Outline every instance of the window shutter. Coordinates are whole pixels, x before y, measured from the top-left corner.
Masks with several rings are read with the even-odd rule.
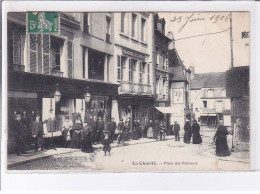
[[[13,31],[13,63],[18,65],[22,65],[21,62],[21,31],[18,29],[17,29]]]
[[[43,51],[42,49],[43,57],[43,74],[50,74],[50,35],[48,34],[43,34],[42,37],[43,46],[42,47]]]
[[[73,72],[73,50],[72,46],[73,46],[71,41],[68,41],[67,53],[68,63],[68,77],[71,78],[72,78]]]
[[[29,42],[29,62],[30,60],[29,64],[30,68],[30,72],[35,73],[36,73],[37,69],[37,38],[36,34],[30,34],[29,37],[30,35]]]
[[[120,81],[121,81],[121,58],[118,54],[117,56],[117,80]]]
[[[42,54],[42,49],[39,48],[42,48],[42,36],[41,34],[37,34],[37,46],[38,50],[37,48],[38,61],[37,59],[38,65],[38,73],[42,74],[42,65],[43,67],[42,60],[42,56],[43,52]]]

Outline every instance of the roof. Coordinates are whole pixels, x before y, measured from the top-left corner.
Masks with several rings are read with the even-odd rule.
[[[181,60],[180,59],[180,58],[176,49],[175,48],[173,49],[168,50],[169,60],[169,67],[180,66],[182,66],[183,65]]]
[[[187,80],[183,72],[183,66],[176,66],[174,67],[169,67],[168,71],[169,71],[170,74],[173,74],[173,78],[172,76],[171,81],[187,81]]]
[[[191,81],[191,89],[209,88],[213,88],[226,87],[226,72],[212,72],[208,73],[194,74],[194,78]]]

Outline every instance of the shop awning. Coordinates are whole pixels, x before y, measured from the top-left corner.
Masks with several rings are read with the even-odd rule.
[[[217,114],[211,114],[213,113],[209,114],[207,114],[203,113],[205,114],[200,114],[200,116],[217,116]]]
[[[173,112],[173,108],[171,107],[155,107],[157,110],[164,114],[170,113],[171,114],[175,113]]]

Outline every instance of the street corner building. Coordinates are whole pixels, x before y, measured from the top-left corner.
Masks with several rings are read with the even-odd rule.
[[[113,21],[113,13],[60,13],[60,34],[33,34],[26,33],[26,13],[8,13],[8,109],[9,119],[16,115],[13,114],[26,112],[29,119],[34,114],[40,115],[43,121],[50,118],[51,114],[64,119],[64,115],[69,115],[71,119],[75,113],[80,114],[82,121],[86,120],[86,116],[101,116],[105,121],[110,120],[111,115],[118,116],[117,103],[118,90],[119,84],[115,81],[114,66]],[[8,152],[14,152],[14,144],[13,129],[9,127],[8,132]]]

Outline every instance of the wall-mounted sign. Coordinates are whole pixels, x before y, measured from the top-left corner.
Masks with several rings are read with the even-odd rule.
[[[173,89],[173,103],[184,103],[184,98],[183,89],[182,88],[180,89]]]
[[[142,60],[145,60],[145,55],[132,51],[124,49],[122,49],[122,53],[125,55],[127,55],[133,57],[138,58]]]

